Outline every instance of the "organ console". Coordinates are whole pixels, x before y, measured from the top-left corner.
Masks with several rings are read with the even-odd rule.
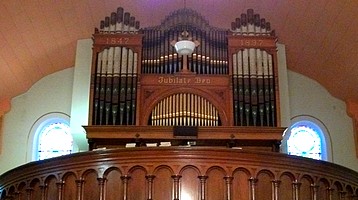
[[[91,149],[112,146],[114,137],[120,146],[124,146],[128,136],[121,134],[122,130],[127,126],[137,130],[137,134],[132,136],[133,140],[141,139],[144,141],[159,128],[163,129],[163,134],[171,135],[170,141],[175,143],[173,131],[167,131],[167,127],[182,126],[205,127],[211,127],[213,131],[211,138],[200,138],[206,134],[199,129],[198,139],[208,140],[199,144],[206,146],[214,145],[216,140],[224,140],[231,143],[238,138],[237,134],[249,132],[255,135],[245,138],[251,141],[257,140],[254,146],[268,146],[272,150],[276,151],[284,129],[280,127],[276,45],[277,38],[270,27],[270,23],[250,9],[232,22],[230,29],[222,29],[210,26],[208,21],[194,10],[184,8],[173,12],[162,21],[160,25],[143,28],[139,28],[139,23],[132,14],[120,7],[100,23],[100,28],[95,30],[93,49],[93,59],[91,88],[89,126],[85,127]],[[172,43],[181,39],[183,33],[188,34],[192,40],[199,44],[189,56],[176,53]],[[104,126],[117,130],[118,136],[109,136],[107,145],[101,130],[105,131]],[[224,127],[230,127],[232,135],[228,137],[222,135],[216,130]],[[264,133],[267,129],[276,130],[276,138],[267,137]],[[158,141],[168,136],[159,136]],[[122,136],[124,141],[119,141]]]

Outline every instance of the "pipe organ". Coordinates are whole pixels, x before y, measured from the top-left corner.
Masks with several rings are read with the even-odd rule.
[[[102,146],[95,142],[98,135],[90,131],[91,127],[99,128],[103,126],[109,126],[119,130],[129,125],[134,129],[139,129],[133,139],[143,138],[144,132],[149,132],[158,127],[190,126],[199,127],[231,127],[238,130],[225,139],[236,140],[239,130],[255,130],[258,136],[264,127],[278,130],[275,140],[276,149],[281,138],[283,130],[280,126],[277,67],[276,43],[277,39],[268,22],[250,9],[231,22],[231,28],[223,29],[211,26],[207,20],[195,11],[187,8],[180,9],[169,14],[159,25],[150,27],[140,28],[139,23],[130,13],[119,7],[116,11],[101,21],[99,29],[95,29],[94,35],[90,105],[89,127],[85,127],[91,148]],[[176,52],[174,44],[184,38],[195,42],[196,46],[192,54],[182,55]],[[210,137],[214,139],[223,138],[214,134]],[[264,141],[266,136],[259,137]]]

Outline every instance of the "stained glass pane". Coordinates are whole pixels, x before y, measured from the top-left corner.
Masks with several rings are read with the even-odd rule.
[[[45,159],[59,156],[69,154],[72,152],[73,146],[73,141],[72,136],[70,132],[70,128],[67,124],[59,122],[55,123],[51,123],[44,127],[41,132],[39,136],[38,151],[38,160],[42,160]]]
[[[321,139],[318,133],[314,129],[307,125],[296,125],[291,128],[291,133],[289,139],[287,140],[287,144],[288,154],[290,155],[294,155],[321,160],[322,156]]]

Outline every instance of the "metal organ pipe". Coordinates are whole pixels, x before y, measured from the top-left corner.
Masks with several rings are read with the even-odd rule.
[[[220,123],[220,119],[217,110],[214,105],[210,103],[207,99],[197,95],[189,93],[179,93],[167,97],[159,102],[153,109],[151,115],[151,125],[158,126],[218,126]]]

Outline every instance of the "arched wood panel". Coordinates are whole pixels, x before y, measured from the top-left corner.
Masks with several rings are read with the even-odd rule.
[[[124,194],[123,193],[123,182],[121,179],[122,174],[116,167],[115,169],[111,169],[106,172],[105,181],[105,199],[110,200],[124,199],[123,198]]]
[[[317,192],[317,199],[327,200],[331,200],[330,197],[330,193],[332,192],[330,187],[329,184],[328,180],[324,179],[320,179],[322,180],[319,180]]]
[[[207,181],[208,188],[207,189],[207,199],[210,200],[226,199],[227,195],[226,194],[226,188],[224,178],[226,175],[224,169],[223,169],[219,167],[214,167],[210,169],[209,169],[207,173],[208,178]]]
[[[264,170],[265,171],[261,171],[257,176],[257,180],[258,180],[256,185],[255,196],[257,200],[266,200],[273,196],[272,192],[273,193],[272,189],[273,189],[272,183],[273,179],[273,176],[271,172]]]
[[[233,199],[249,199],[249,192],[248,181],[251,176],[249,172],[245,169],[244,168],[240,168],[236,170],[235,170],[233,174],[232,191],[232,195]]]
[[[76,193],[78,189],[76,181],[77,179],[74,173],[67,173],[63,178],[63,193],[62,195],[64,200],[68,200],[75,199],[77,198]]]
[[[172,190],[173,181],[171,177],[173,173],[170,168],[171,167],[165,166],[160,166],[160,167],[156,169],[155,174],[152,178],[153,178],[153,190],[152,188],[153,194],[153,199],[171,199],[173,195]]]
[[[18,199],[21,200],[27,200],[26,188],[26,184],[23,182],[21,182],[18,187]]]
[[[339,182],[335,182],[332,186],[331,189],[332,187],[332,200],[340,200],[341,198],[340,199],[342,192],[342,186]]]
[[[293,199],[293,186],[292,184],[294,180],[294,176],[293,175],[288,173],[284,173],[279,179],[281,182],[280,181],[279,192],[279,199],[284,200],[289,200]]]
[[[100,194],[99,193],[99,186],[98,175],[96,171],[92,170],[91,170],[87,172],[86,172],[83,177],[83,188],[82,192],[83,190],[82,196],[83,194],[83,200],[90,200],[99,199]]]
[[[200,199],[200,190],[199,192],[200,185],[198,177],[201,174],[198,174],[198,170],[195,167],[191,166],[186,166],[181,173],[180,184],[180,199],[186,199],[190,200],[191,199],[193,200]]]
[[[44,188],[40,186],[40,181],[39,179],[35,179],[31,182],[30,187],[30,191],[29,189],[30,194],[30,198],[31,200],[35,200],[42,199],[42,195],[41,188]]]
[[[145,175],[146,177],[146,172],[144,168],[138,166],[138,167],[133,168],[129,175],[130,177],[130,179],[128,181],[128,198],[129,200],[142,199],[146,199],[146,191],[147,186],[146,181]]]
[[[300,193],[299,198],[302,199],[309,200],[313,200],[312,195],[313,197],[312,192],[312,188],[313,182],[309,177],[305,176],[301,179],[301,184],[299,188],[299,195]]]
[[[45,192],[46,197],[45,198],[49,200],[54,200],[58,199],[58,193],[57,180],[55,176],[51,176],[47,178],[45,182],[45,187],[46,185],[45,189],[46,193]]]

